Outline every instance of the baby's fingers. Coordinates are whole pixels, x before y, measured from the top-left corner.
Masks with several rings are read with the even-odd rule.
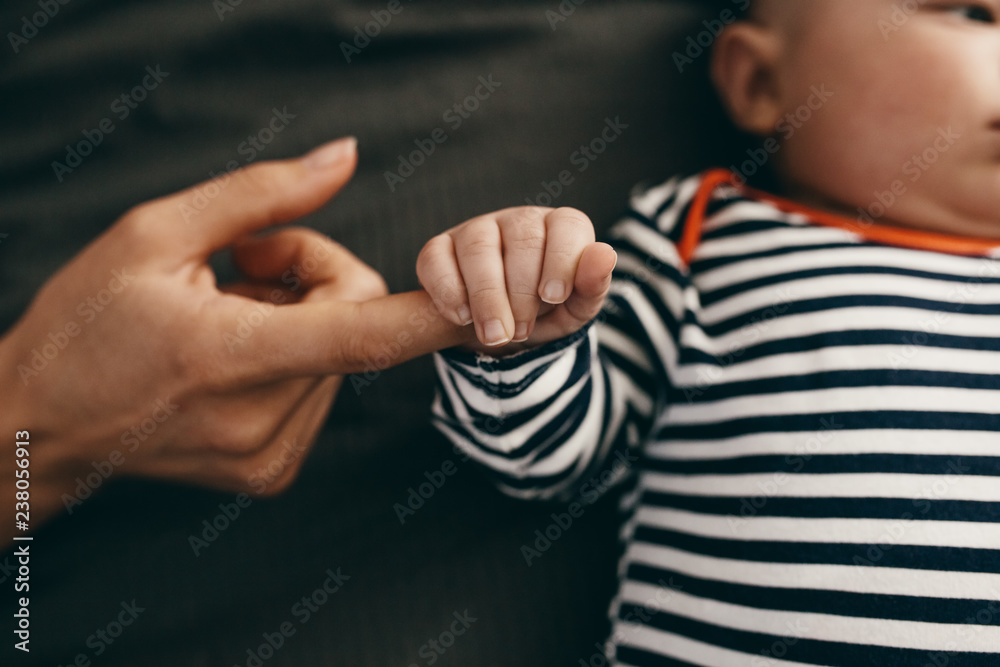
[[[613,271],[617,261],[617,255],[610,245],[602,243],[592,243],[585,248],[580,258],[579,268],[574,278],[574,288],[572,294],[564,303],[557,307],[546,317],[539,320],[535,333],[536,341],[540,343],[556,340],[577,331],[599,314],[610,289]]]
[[[431,297],[438,310],[452,323],[463,326],[471,323],[473,318],[468,305],[468,298],[459,266],[452,237],[446,233],[432,238],[424,247],[418,257],[417,264],[418,280]]]
[[[544,260],[541,278],[538,287],[538,296],[548,304],[563,304],[573,291],[579,264],[584,250],[596,241],[593,225],[587,216],[578,210],[570,208],[560,208],[549,213],[546,218],[546,240]]]
[[[539,309],[538,286],[540,278],[546,242],[546,230],[545,217],[551,211],[547,209],[520,207],[505,211],[498,218],[503,240],[503,254],[508,298],[515,324],[512,342],[522,342],[528,339],[533,328]]]
[[[478,339],[483,345],[491,347],[503,345],[511,341],[515,329],[513,316],[507,294],[502,243],[500,229],[496,221],[491,216],[468,221],[453,234],[455,252],[466,289]]]

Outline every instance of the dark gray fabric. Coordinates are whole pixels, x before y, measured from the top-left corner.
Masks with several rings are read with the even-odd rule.
[[[220,18],[210,0],[132,2],[71,0],[15,54],[7,37],[0,50],[0,255],[0,327],[8,329],[46,278],[132,205],[205,179],[244,156],[239,144],[268,124],[275,108],[296,116],[255,159],[290,157],[340,135],[358,135],[361,156],[357,177],[331,205],[304,221],[345,244],[384,275],[393,291],[416,289],[414,259],[427,238],[472,216],[533,199],[565,169],[575,178],[554,203],[581,207],[603,229],[613,222],[634,182],[707,166],[705,143],[720,131],[696,67],[680,75],[671,54],[700,29],[696,3],[588,1],[552,29],[547,11],[559,12],[559,2],[409,2],[350,64],[339,47],[388,3],[244,0]],[[615,587],[618,518],[613,498],[592,508],[530,568],[519,553],[557,508],[507,500],[426,425],[434,381],[427,358],[387,372],[358,394],[347,384],[295,488],[279,499],[255,501],[197,558],[188,543],[233,497],[197,489],[121,480],[37,534],[31,591],[32,651],[3,664],[68,665],[81,653],[98,665],[247,665],[247,652],[288,620],[297,630],[265,665],[430,665],[426,644],[466,610],[478,620],[436,661],[441,665],[578,665],[607,634],[606,608]],[[392,507],[449,459],[460,469],[402,526]],[[449,138],[393,193],[383,174],[439,126]],[[116,126],[78,167],[59,181],[51,166],[106,117]],[[351,579],[304,625],[291,609],[338,568]],[[145,610],[100,657],[91,636],[132,600]],[[600,134],[608,118],[629,126],[582,174],[570,156]],[[457,130],[443,115],[491,75],[501,85]],[[113,100],[142,81],[147,65],[170,73],[124,120]],[[6,36],[39,10],[38,3],[17,1],[0,8],[0,28]],[[0,632],[10,638],[13,579],[0,569]]]

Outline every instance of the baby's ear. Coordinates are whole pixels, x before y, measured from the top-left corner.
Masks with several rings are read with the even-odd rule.
[[[727,27],[718,38],[714,46],[711,58],[711,77],[717,91],[733,122],[743,131],[762,136],[770,136],[781,118],[783,109],[778,68],[781,49],[780,37],[775,30],[749,21],[740,21]]]

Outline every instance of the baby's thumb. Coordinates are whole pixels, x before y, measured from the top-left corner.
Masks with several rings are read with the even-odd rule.
[[[598,242],[587,247],[582,254],[575,277],[573,293],[564,305],[568,314],[582,326],[598,315],[609,292],[613,271],[617,262],[617,255],[611,246]]]

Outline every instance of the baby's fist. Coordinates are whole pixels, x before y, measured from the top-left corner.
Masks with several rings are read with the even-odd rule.
[[[475,324],[476,337],[480,344],[468,347],[480,351],[512,353],[553,341],[577,331],[599,313],[607,295],[617,255],[609,245],[595,242],[594,226],[583,212],[569,208],[517,207],[474,218],[431,239],[422,250],[416,263],[419,280],[446,318],[459,325]]]

